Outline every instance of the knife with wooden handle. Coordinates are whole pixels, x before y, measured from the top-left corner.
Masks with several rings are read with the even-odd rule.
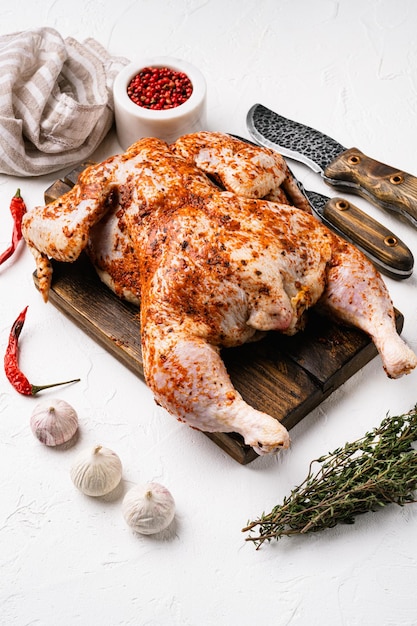
[[[347,149],[335,140],[321,132],[295,121],[286,118],[260,104],[254,104],[247,114],[247,125],[249,133],[256,142],[276,150],[286,157],[302,162],[321,175],[326,183],[343,190],[360,195],[379,207],[398,213],[417,227],[417,177],[368,157],[357,148]]]
[[[303,189],[304,193],[308,199],[313,210],[327,226],[355,245],[371,260],[381,273],[397,280],[401,280],[410,277],[413,271],[414,259],[410,250],[395,234],[346,199],[338,197],[329,198],[323,194]]]

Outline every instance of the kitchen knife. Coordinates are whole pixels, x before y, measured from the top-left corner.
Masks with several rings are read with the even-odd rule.
[[[299,187],[303,191],[316,215],[331,229],[355,245],[371,260],[381,273],[397,280],[405,279],[411,276],[413,269],[414,261],[413,254],[406,245],[384,226],[344,198],[336,197],[330,198],[317,192],[305,190],[299,182]]]
[[[382,208],[396,212],[407,219],[417,228],[417,177],[370,158],[356,148],[347,149],[332,138],[310,127],[286,118],[260,104],[254,104],[247,114],[247,125],[249,133],[257,143],[275,149],[284,156],[304,163],[316,172],[321,174],[324,180],[329,184],[349,192],[356,193]]]
[[[337,197],[331,199],[325,195],[312,191],[306,190],[302,184],[291,172],[300,190],[308,200],[312,210],[318,217],[327,226],[355,245],[373,262],[380,272],[399,281],[410,277],[413,271],[414,261],[413,255],[409,248],[392,232],[376,220],[345,199]],[[240,136],[232,134],[230,135],[241,141],[255,145],[254,142]]]

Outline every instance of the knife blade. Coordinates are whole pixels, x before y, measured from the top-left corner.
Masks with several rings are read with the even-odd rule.
[[[284,117],[260,104],[254,104],[247,114],[247,127],[251,136],[256,142],[276,150],[286,157],[302,162],[321,175],[326,183],[343,190],[360,195],[379,207],[396,213],[405,218],[417,228],[417,177],[368,157],[357,148],[347,148],[325,134],[310,127]]]

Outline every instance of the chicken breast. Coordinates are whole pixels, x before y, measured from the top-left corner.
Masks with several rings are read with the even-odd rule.
[[[50,205],[36,208],[25,216],[22,230],[44,279],[42,289],[46,300],[51,276],[45,268],[49,258],[73,261],[85,247],[106,283],[119,295],[139,303],[145,378],[159,404],[186,424],[206,432],[237,432],[261,455],[289,446],[289,434],[276,418],[251,408],[233,387],[220,355],[221,348],[241,345],[270,330],[292,335],[304,325],[306,311],[316,304],[336,318],[364,330],[373,338],[388,376],[395,378],[411,371],[417,364],[416,356],[397,334],[392,303],[382,277],[362,253],[317,221],[282,158],[269,150],[248,145],[221,133],[198,133],[180,138],[172,147],[153,137],[140,140],[127,151],[85,171],[72,191]]]

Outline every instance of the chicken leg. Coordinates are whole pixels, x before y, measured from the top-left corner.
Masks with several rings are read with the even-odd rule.
[[[361,329],[371,337],[380,355],[386,374],[391,378],[397,378],[408,373],[417,366],[417,357],[397,333],[393,306],[387,288],[380,275],[372,264],[366,260],[363,256],[355,247],[340,240],[333,253],[332,262],[327,269],[327,286],[318,304],[322,310],[338,320]]]
[[[144,368],[147,373],[146,380],[153,392],[157,402],[177,418],[192,427],[205,432],[233,432],[241,434],[246,444],[253,447],[256,452],[261,455],[275,452],[282,448],[288,448],[290,439],[287,431],[278,420],[249,406],[233,386],[220,355],[219,347],[210,344],[199,336],[178,331],[167,332],[166,326],[159,324],[145,330],[152,336],[153,342],[144,342]]]

